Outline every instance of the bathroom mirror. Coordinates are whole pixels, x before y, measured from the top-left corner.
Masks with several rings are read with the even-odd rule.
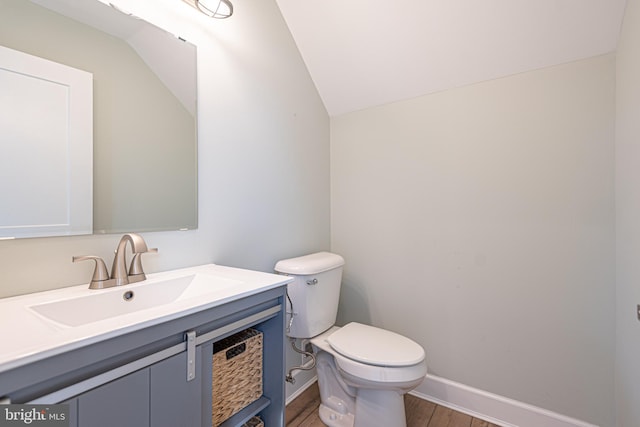
[[[128,15],[96,0],[0,0],[0,45],[24,53],[90,73],[93,77],[93,198],[80,201],[93,207],[93,233],[119,233],[131,231],[185,230],[197,228],[196,47],[134,16]],[[50,179],[36,161],[31,167],[27,157],[23,162],[31,175],[39,178],[43,189]],[[7,206],[14,217],[28,217],[31,212],[21,212],[17,206]],[[0,128],[0,158],[6,148],[6,135]],[[24,120],[26,127],[43,127],[42,120]],[[39,237],[38,233],[23,237]],[[54,200],[59,195],[49,194]],[[3,226],[0,215],[0,232]],[[39,209],[45,213],[46,206]]]

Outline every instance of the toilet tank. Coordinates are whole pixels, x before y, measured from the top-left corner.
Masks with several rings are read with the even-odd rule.
[[[293,282],[288,284],[287,292],[291,305],[288,304],[287,329],[287,335],[294,338],[311,338],[325,331],[335,324],[339,300],[342,272],[344,260],[341,256],[327,252],[320,252],[304,256],[282,260],[277,263],[275,267],[276,272],[290,276],[294,278]]]

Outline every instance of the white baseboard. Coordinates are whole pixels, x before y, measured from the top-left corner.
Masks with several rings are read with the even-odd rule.
[[[311,386],[317,381],[317,375],[315,375],[304,384],[298,388],[288,396],[286,398],[285,405],[287,405]]]
[[[415,396],[493,423],[505,427],[599,427],[594,425],[528,404],[477,389],[439,377],[428,374],[423,383],[410,393]]]

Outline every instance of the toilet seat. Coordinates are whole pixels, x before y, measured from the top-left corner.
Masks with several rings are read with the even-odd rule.
[[[390,331],[368,325],[352,322],[339,329],[328,337],[327,341],[335,351],[352,360],[370,365],[399,367],[415,365],[423,361],[425,357],[424,349],[418,344],[406,337]]]
[[[339,369],[350,376],[367,382],[395,384],[408,383],[422,380],[427,373],[427,369],[424,357],[424,350],[416,343],[405,337],[399,336],[419,347],[422,357],[412,364],[390,366],[381,364],[381,355],[373,358],[378,364],[369,364],[351,358],[342,354],[333,347],[330,342],[335,334],[343,330],[349,325],[342,328],[334,327],[322,334],[312,339],[311,343],[320,349],[329,353],[333,356]],[[338,335],[335,341],[341,343],[344,338],[352,335],[361,328],[358,326],[347,329],[347,333]],[[405,362],[416,360],[415,353],[406,358]],[[391,332],[368,326],[369,327],[385,333],[397,335]],[[396,356],[395,363],[403,359],[401,356]],[[372,359],[372,352],[363,352]],[[355,350],[351,348],[351,354],[358,354]],[[353,338],[357,341],[363,341],[363,339]],[[363,327],[367,325],[355,324]],[[346,346],[347,350],[351,346]]]

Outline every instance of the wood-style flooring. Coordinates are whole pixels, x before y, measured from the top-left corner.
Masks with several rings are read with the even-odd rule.
[[[408,394],[405,397],[405,407],[407,419],[407,427],[499,427],[499,426],[470,416],[416,397]],[[320,400],[317,382],[289,404],[286,409],[286,427],[325,427],[318,415]],[[374,427],[397,427],[395,426],[370,426]]]

